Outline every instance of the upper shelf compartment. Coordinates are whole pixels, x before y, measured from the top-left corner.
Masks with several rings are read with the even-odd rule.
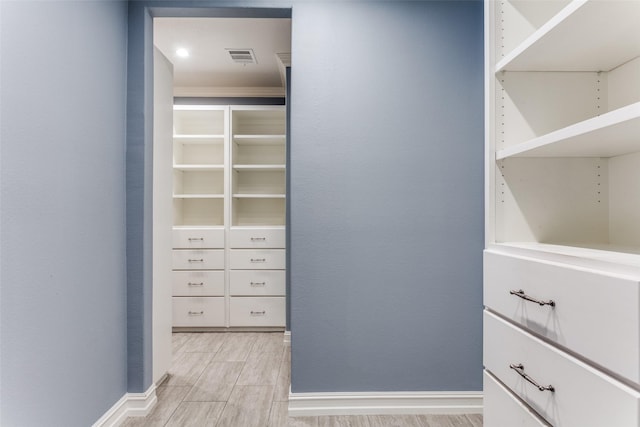
[[[497,151],[496,156],[497,160],[513,157],[612,157],[640,151],[640,101],[630,105],[578,123],[519,144]]]
[[[640,0],[574,0],[515,48],[496,64],[495,72],[506,71],[608,71],[640,55]]]

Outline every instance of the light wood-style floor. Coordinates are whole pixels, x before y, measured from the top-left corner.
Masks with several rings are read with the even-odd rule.
[[[122,427],[150,426],[239,427],[443,427],[482,427],[482,415],[459,415],[455,416],[435,415],[369,416],[329,416],[288,418],[287,413],[287,403],[290,380],[290,347],[283,345],[283,333],[173,333],[173,365],[169,372],[169,378],[157,388],[158,403],[147,417],[130,417],[123,423]]]

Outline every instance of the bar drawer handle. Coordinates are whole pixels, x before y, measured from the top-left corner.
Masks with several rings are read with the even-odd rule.
[[[266,314],[266,311],[264,310],[262,311],[252,311],[249,313],[253,316],[262,316]]]
[[[188,262],[204,262],[204,259],[188,259]]]
[[[191,237],[187,239],[190,241],[204,241],[204,238],[201,237],[197,238],[191,238]]]
[[[525,292],[521,289],[516,291],[512,289],[509,293],[525,300],[539,304],[541,306],[548,305],[552,307],[555,307],[556,303],[552,300],[545,301],[534,298],[525,294]]]
[[[190,311],[187,313],[191,316],[199,316],[204,314],[204,311],[194,312],[195,311]]]
[[[189,281],[188,286],[202,286],[205,284],[202,282],[197,283],[193,282],[190,282]]]
[[[510,369],[512,369],[523,378],[527,381],[532,384],[541,391],[546,391],[555,392],[555,388],[552,385],[544,386],[541,385],[528,375],[524,371],[524,366],[521,364],[510,364]]]
[[[251,258],[250,261],[253,262],[265,262],[266,260],[266,258]]]
[[[266,282],[250,282],[250,286],[255,286],[253,287],[261,286],[265,286],[266,284]]]
[[[251,237],[250,239],[252,242],[255,241],[266,241],[266,237]]]

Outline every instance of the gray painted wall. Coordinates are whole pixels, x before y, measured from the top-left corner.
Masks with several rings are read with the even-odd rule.
[[[150,50],[147,6],[160,15],[248,16],[235,9],[171,9],[175,7],[293,7],[291,112],[290,217],[292,368],[293,392],[336,391],[481,390],[481,292],[483,232],[483,65],[482,3],[478,1],[392,1],[253,1],[164,1],[131,3],[129,35],[129,146],[149,147],[140,118],[148,101],[140,92],[152,70],[144,66],[142,50]],[[128,216],[138,222],[128,235],[130,246],[143,255],[138,234],[149,217],[142,202],[128,206]],[[149,185],[143,172],[142,154],[127,159],[136,191]],[[147,299],[142,264],[138,263],[128,285],[144,303]],[[151,331],[140,318],[129,324],[144,339]],[[143,367],[150,363],[148,354],[129,352]],[[149,383],[137,377],[134,388],[144,389]]]
[[[482,346],[483,149],[483,39],[481,2],[424,2],[361,2],[299,3],[293,7],[291,154],[291,268],[292,392],[354,391],[481,390]]]
[[[126,393],[125,215],[125,110],[127,6],[122,2],[45,2],[3,1],[0,5],[1,69],[0,137],[2,150],[0,162],[0,255],[1,274],[0,335],[1,367],[0,426],[87,426],[92,424]]]

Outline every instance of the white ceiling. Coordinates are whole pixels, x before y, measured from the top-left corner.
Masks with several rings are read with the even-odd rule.
[[[291,40],[291,19],[242,18],[154,18],[154,43],[158,48],[174,65],[174,88],[279,88],[283,87],[276,54],[290,52]],[[258,64],[239,64],[232,61],[226,49],[234,49],[245,48],[253,49]],[[186,58],[181,58],[176,55],[177,48],[187,48],[191,54]]]

